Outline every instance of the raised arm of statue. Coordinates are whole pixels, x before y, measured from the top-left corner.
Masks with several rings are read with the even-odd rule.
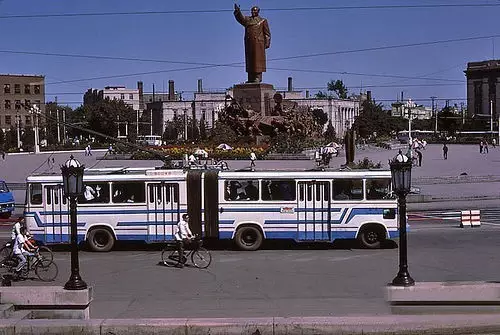
[[[246,26],[246,19],[244,15],[242,13],[240,8],[236,3],[234,6],[234,14],[235,18],[241,25]]]

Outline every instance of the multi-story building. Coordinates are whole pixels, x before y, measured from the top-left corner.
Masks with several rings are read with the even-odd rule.
[[[41,115],[45,115],[45,77],[40,75],[17,75],[5,74],[0,76],[0,127],[5,131],[18,125],[21,127],[33,126],[33,115],[31,111],[31,107],[37,106]],[[44,123],[43,116],[39,120],[39,125]]]
[[[500,60],[486,60],[488,61],[474,62],[469,62],[465,71],[464,71],[467,78],[467,116],[472,117],[477,115],[490,117],[496,120],[498,115],[497,105],[499,107],[500,91]]]

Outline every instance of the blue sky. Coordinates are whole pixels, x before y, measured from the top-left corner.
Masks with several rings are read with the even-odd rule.
[[[234,2],[223,0],[199,1],[153,0],[57,0],[45,1],[23,0],[2,0],[0,4],[0,26],[3,42],[0,48],[0,73],[39,74],[46,76],[46,101],[53,101],[56,95],[60,104],[81,105],[82,93],[89,88],[101,88],[108,85],[123,85],[134,89],[138,80],[144,81],[145,91],[150,92],[154,83],[157,91],[167,90],[168,80],[175,80],[176,91],[182,91],[187,99],[196,88],[198,79],[203,79],[204,90],[221,90],[246,80],[244,61],[243,29],[232,16]],[[352,0],[253,0],[237,1],[247,16],[252,5],[261,6],[261,15],[269,20],[272,37],[271,47],[268,51],[268,70],[264,75],[264,82],[273,84],[277,89],[286,89],[287,77],[292,76],[295,88],[315,92],[325,90],[328,80],[342,79],[351,92],[371,90],[374,98],[388,106],[404,92],[404,98],[411,98],[420,104],[430,105],[430,96],[447,99],[452,103],[466,103],[465,69],[467,62],[500,58],[500,38],[493,38],[366,51],[359,50],[392,46],[498,35],[500,1],[486,0],[463,1],[437,0],[432,1]],[[141,11],[189,11],[185,13],[165,14],[10,18],[8,16],[80,13],[116,13]],[[492,4],[496,7],[455,7],[310,10],[319,7],[434,5]],[[131,58],[163,62],[95,59],[21,54],[11,52],[28,52]],[[199,64],[241,64],[232,66],[216,66],[198,69]],[[132,76],[100,79],[95,78],[136,74]],[[425,79],[410,79],[401,77],[421,77]],[[444,100],[438,100],[439,105],[444,105]],[[296,56],[306,57],[284,60]]]

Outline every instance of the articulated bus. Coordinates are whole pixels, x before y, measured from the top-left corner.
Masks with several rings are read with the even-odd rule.
[[[127,168],[109,168],[105,169],[86,169],[84,176],[84,192],[78,199],[78,238],[80,242],[87,242],[92,251],[108,251],[112,249],[116,241],[144,241],[148,243],[158,243],[173,240],[177,222],[183,213],[189,213],[191,230],[205,238],[232,239],[240,250],[255,250],[260,248],[265,239],[289,239],[301,242],[332,242],[337,239],[356,238],[367,248],[378,248],[384,240],[398,237],[397,203],[391,192],[391,176],[388,170],[320,171],[240,171],[194,170]],[[50,244],[69,243],[69,206],[62,192],[62,176],[41,174],[28,176],[25,209],[26,222],[31,233],[39,243]]]

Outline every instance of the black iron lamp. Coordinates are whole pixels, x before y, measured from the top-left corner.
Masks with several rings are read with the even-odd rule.
[[[389,163],[391,171],[393,192],[398,196],[399,229],[400,240],[399,255],[399,271],[397,275],[392,281],[392,285],[397,286],[413,286],[415,282],[408,272],[407,252],[406,209],[406,197],[409,193],[411,188],[411,174],[412,164],[410,159],[400,151],[396,157]]]
[[[64,289],[71,290],[82,290],[87,288],[87,284],[81,279],[79,272],[78,246],[77,235],[77,197],[83,193],[83,184],[84,166],[82,165],[71,155],[69,160],[65,162],[65,164],[61,166],[61,170],[63,179],[63,188],[64,196],[69,199],[70,209],[71,247],[71,274],[70,278],[65,284]]]

